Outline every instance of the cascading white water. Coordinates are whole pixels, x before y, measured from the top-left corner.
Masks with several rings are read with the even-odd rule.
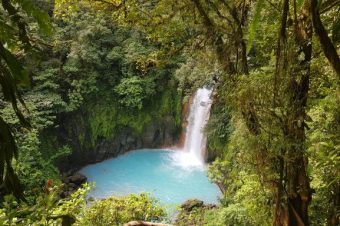
[[[182,151],[175,153],[174,158],[177,164],[185,167],[196,166],[204,166],[204,160],[206,144],[206,137],[204,133],[204,129],[207,123],[209,118],[212,101],[211,96],[213,90],[204,87],[197,90],[190,108],[188,120],[188,125],[186,131],[186,135],[184,147]]]
[[[194,97],[193,102],[190,109],[188,121],[188,125],[186,135],[184,150],[187,151],[198,160],[201,162],[204,162],[204,153],[206,146],[206,137],[204,133],[204,129],[207,122],[209,118],[211,105],[212,101],[210,97],[212,92],[213,91],[206,88],[198,89]]]

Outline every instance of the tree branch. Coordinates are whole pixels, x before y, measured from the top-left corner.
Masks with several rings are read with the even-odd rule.
[[[328,35],[326,30],[323,25],[321,20],[319,11],[318,6],[318,1],[316,0],[311,0],[311,9],[313,25],[315,32],[316,33],[318,37],[324,53],[329,62],[340,79],[340,59],[338,54],[333,44]]]

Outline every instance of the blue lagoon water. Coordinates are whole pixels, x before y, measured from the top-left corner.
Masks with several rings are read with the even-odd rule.
[[[82,168],[81,172],[87,176],[89,181],[96,182],[96,187],[89,195],[96,199],[105,198],[112,195],[119,196],[124,196],[133,193],[137,193],[148,192],[152,196],[158,199],[160,203],[171,208],[184,202],[189,199],[198,199],[208,203],[217,204],[220,193],[219,188],[208,180],[206,173],[206,167],[204,161],[206,142],[206,137],[204,133],[204,129],[209,117],[212,100],[211,98],[212,90],[204,87],[197,90],[191,105],[189,115],[187,119],[188,123],[185,136],[185,142],[183,150],[174,151],[168,150],[154,150],[146,149],[134,151],[116,158]]]
[[[117,158],[111,159],[95,164],[87,166],[80,171],[82,173],[87,176],[89,181],[97,183],[95,187],[88,196],[98,199],[103,198],[113,195],[118,196],[122,196],[133,193],[148,192],[152,196],[158,199],[162,205],[178,205],[189,199],[197,198],[207,203],[217,203],[220,193],[219,188],[208,180],[206,173],[205,166],[200,166],[184,167],[179,164],[175,157],[179,151],[142,149],[130,152]]]

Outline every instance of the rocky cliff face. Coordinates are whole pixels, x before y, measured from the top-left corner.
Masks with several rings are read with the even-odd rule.
[[[170,146],[176,143],[178,139],[178,128],[176,128],[174,120],[169,116],[151,122],[145,126],[142,133],[138,134],[129,127],[122,128],[117,135],[110,138],[99,137],[94,145],[90,144],[87,142],[83,143],[77,139],[78,136],[79,126],[74,126],[72,130],[68,129],[68,133],[66,133],[62,139],[67,140],[74,151],[69,156],[58,161],[58,167],[63,171],[78,168],[88,164],[99,162],[112,157],[116,157],[131,150],[145,148],[159,148],[165,146]],[[90,140],[93,135],[90,130],[86,130],[85,135],[86,139]],[[73,126],[72,120],[68,119],[68,121]],[[69,139],[71,136],[72,140]]]
[[[125,153],[131,150],[145,148],[159,148],[174,145],[178,141],[181,130],[181,120],[182,116],[181,99],[176,92],[169,92],[167,91],[158,98],[143,109],[132,113],[127,113],[124,108],[120,110],[116,103],[105,100],[96,100],[75,112],[67,113],[58,117],[58,127],[44,132],[45,140],[49,140],[49,145],[45,144],[45,149],[51,150],[66,145],[72,149],[72,153],[69,156],[60,158],[57,162],[57,166],[62,172],[77,169],[88,164],[99,162]]]

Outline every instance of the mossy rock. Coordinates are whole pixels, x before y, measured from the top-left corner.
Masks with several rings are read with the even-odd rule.
[[[196,199],[192,199],[188,200],[181,205],[181,208],[183,211],[190,212],[195,208],[199,208],[203,207],[204,203],[203,201]]]

